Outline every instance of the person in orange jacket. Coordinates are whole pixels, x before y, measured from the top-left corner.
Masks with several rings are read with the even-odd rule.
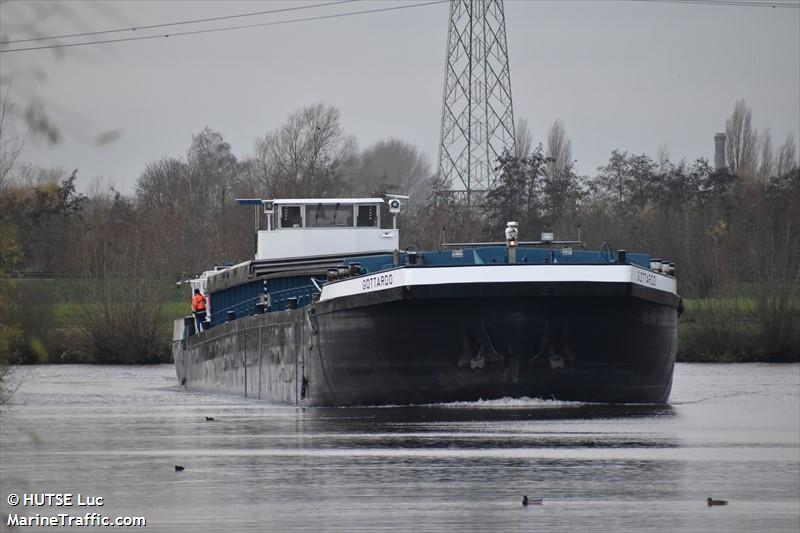
[[[194,294],[191,306],[197,325],[198,331],[202,331],[205,329],[204,325],[206,317],[206,299],[199,289],[194,289]]]

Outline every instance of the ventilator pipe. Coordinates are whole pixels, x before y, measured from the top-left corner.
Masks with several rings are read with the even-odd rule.
[[[505,230],[505,234],[508,257],[508,264],[516,264],[516,251],[518,243],[518,223],[514,221],[509,221]]]
[[[627,259],[626,254],[627,254],[626,250],[618,250],[617,253],[617,263],[620,264],[625,264],[627,263]]]

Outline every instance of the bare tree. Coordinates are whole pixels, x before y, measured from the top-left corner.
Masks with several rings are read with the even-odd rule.
[[[31,188],[40,187],[48,185],[56,185],[70,174],[64,167],[51,166],[53,167],[42,167],[28,163],[23,163],[15,167],[13,174],[11,172],[7,177],[7,185],[26,188]]]
[[[751,111],[744,99],[737,100],[733,113],[726,121],[726,148],[729,168],[732,173],[739,176],[753,178],[757,170],[757,160],[758,136],[757,131],[752,128],[751,121]]]
[[[14,105],[9,99],[9,91],[7,91],[0,101],[0,190],[4,185],[8,177],[16,162],[23,150],[27,136],[27,134],[20,136],[15,134],[13,120]]]
[[[192,136],[192,144],[187,155],[187,161],[189,169],[189,193],[193,200],[194,206],[199,209],[213,209],[214,214],[224,208],[226,199],[230,194],[231,187],[236,178],[237,170],[237,159],[231,150],[230,144],[224,141],[222,134],[206,126],[199,134]],[[207,211],[205,214],[209,216],[213,214]]]
[[[790,131],[784,143],[779,150],[776,165],[776,173],[778,177],[783,177],[798,167],[798,163],[796,149],[796,143],[794,135]]]
[[[571,142],[567,136],[563,122],[559,119],[553,123],[548,132],[546,156],[549,160],[546,166],[546,173],[552,179],[556,179],[564,174],[573,165]]]
[[[240,259],[240,239],[251,242],[246,234],[238,235],[236,220],[245,212],[233,203],[240,168],[237,158],[232,152],[230,143],[225,142],[220,133],[206,127],[202,132],[192,137],[192,144],[187,155],[187,163],[189,167],[189,192],[192,199],[192,216],[203,229],[203,239],[207,244],[206,262],[235,259]]]
[[[87,281],[80,299],[82,348],[96,363],[156,363],[169,361],[168,337],[162,313],[165,296],[160,280],[160,260],[165,252],[161,247],[151,247],[150,243],[158,232],[144,211],[137,212],[133,203],[116,192],[111,200],[100,198],[94,212],[95,226],[89,239],[83,243]]]
[[[775,160],[772,147],[772,140],[770,130],[767,128],[761,136],[759,145],[760,159],[760,164],[758,172],[759,179],[763,180],[767,180],[770,178],[775,167]]]
[[[431,190],[429,178],[431,174],[430,160],[414,146],[401,140],[391,139],[386,141],[379,141],[362,152],[345,165],[343,171],[353,193],[359,195],[367,195],[391,193],[410,195],[410,205],[417,205],[430,194]]]
[[[658,149],[657,156],[657,161],[658,169],[661,173],[665,173],[669,171],[671,166],[671,155],[669,149],[666,145],[660,145]]]
[[[189,167],[184,161],[174,158],[164,158],[148,164],[136,184],[136,196],[142,208],[160,211],[175,209],[181,204],[187,204],[189,197]]]
[[[284,195],[301,196],[317,196],[334,192],[336,184],[339,180],[339,166],[355,152],[355,141],[353,137],[346,135],[340,123],[340,114],[338,109],[319,103],[293,113],[284,125],[256,142],[256,157],[261,180],[267,194],[276,197]]]
[[[533,136],[530,130],[527,119],[519,117],[515,124],[515,156],[519,159],[523,159],[529,156],[533,148]]]
[[[553,123],[548,131],[547,140],[547,147],[542,179],[539,181],[540,211],[544,223],[551,229],[561,229],[561,222],[570,216],[573,212],[582,194],[578,176],[574,172],[575,163],[572,156],[571,142],[567,136],[563,122],[559,119]]]

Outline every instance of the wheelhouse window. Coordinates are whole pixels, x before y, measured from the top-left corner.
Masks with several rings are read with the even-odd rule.
[[[378,227],[378,211],[376,205],[359,205],[357,208],[357,227]]]
[[[319,204],[315,205],[306,205],[306,223],[307,227],[353,227],[353,208],[352,204]]]
[[[281,206],[280,209],[281,213],[280,218],[280,228],[298,228],[302,227],[302,223],[301,206]]]

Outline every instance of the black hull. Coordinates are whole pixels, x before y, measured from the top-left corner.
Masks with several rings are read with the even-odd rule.
[[[318,390],[323,403],[336,405],[431,403],[521,396],[597,402],[664,403],[669,399],[677,344],[677,307],[637,297],[613,287],[604,294],[582,295],[576,287],[562,287],[558,294],[541,294],[541,287],[531,287],[532,292],[516,285],[512,287],[461,287],[414,289],[414,294],[375,305],[317,310],[320,352],[327,386]]]
[[[325,406],[419,404],[511,397],[531,397],[611,403],[664,403],[669,399],[677,344],[677,297],[627,284],[578,283],[491,283],[399,288],[319,302],[309,309],[271,313],[237,320],[190,338],[185,349],[178,343],[174,349],[179,380],[190,389],[237,394],[291,404]]]

